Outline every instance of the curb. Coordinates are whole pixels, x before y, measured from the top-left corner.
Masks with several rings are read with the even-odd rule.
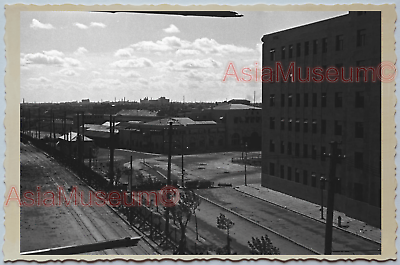
[[[266,202],[284,209],[295,213],[321,223],[326,224],[326,222],[322,221],[321,220],[308,215],[304,214],[300,212],[283,206],[271,201],[264,199],[252,194],[240,190],[236,187],[233,189],[235,190],[242,193],[252,197]],[[381,247],[381,243],[372,239],[366,237],[362,235],[357,234],[351,231],[349,231],[337,226],[338,225],[333,225],[333,227],[340,230],[348,233],[362,238],[368,241],[370,241],[379,244]]]
[[[227,208],[212,201],[205,197],[198,194],[196,195],[200,197],[204,200],[231,213],[252,223],[279,236],[280,237],[289,241],[293,243],[318,255],[323,255],[323,254],[313,249],[303,245],[295,241],[294,240],[279,233],[252,220],[246,217]]]

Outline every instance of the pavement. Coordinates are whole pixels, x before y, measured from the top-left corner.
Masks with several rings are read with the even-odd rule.
[[[237,191],[281,207],[308,217],[319,222],[325,223],[327,219],[321,219],[320,205],[296,198],[286,194],[263,187],[259,184],[250,184],[246,186],[244,185],[234,187]],[[369,225],[361,221],[351,218],[340,212],[334,211],[333,225],[342,230],[358,235],[376,242],[381,243],[381,229]],[[342,226],[338,227],[338,216],[341,216],[342,220]],[[326,207],[324,207],[324,217],[326,217]]]

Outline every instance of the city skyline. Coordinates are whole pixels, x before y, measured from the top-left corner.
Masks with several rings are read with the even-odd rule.
[[[182,101],[184,96],[186,102],[211,101],[221,101],[232,98],[244,98],[261,102],[261,82],[237,82],[235,78],[229,77],[223,82],[229,63],[233,62],[239,71],[245,67],[254,68],[261,68],[261,38],[264,34],[313,22],[344,14],[344,12],[291,12],[291,16],[282,16],[282,12],[238,12],[244,16],[237,18],[191,17],[123,13],[44,12],[23,12],[21,16],[20,78],[21,86],[20,102],[56,102],[79,101],[84,98],[88,98],[92,101],[110,101],[123,98],[130,101],[138,101],[144,97],[153,98],[164,96],[174,101]],[[266,27],[253,27],[262,23]],[[131,27],[137,24],[141,27]]]

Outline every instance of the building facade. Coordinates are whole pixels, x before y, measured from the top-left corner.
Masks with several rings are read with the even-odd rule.
[[[266,35],[262,38],[263,44],[263,87],[262,175],[261,182],[263,186],[318,204],[321,204],[321,192],[325,197],[324,179],[328,178],[330,159],[324,155],[330,153],[330,141],[338,142],[339,154],[346,156],[336,165],[335,209],[340,211],[351,217],[379,226],[381,221],[381,82],[376,76],[381,59],[381,12],[363,12],[350,12],[346,15]]]
[[[261,150],[261,142],[262,118],[261,120],[262,109],[257,107],[241,104],[223,103],[209,109],[188,113],[188,117],[194,120],[212,120],[223,126],[225,128],[226,150],[243,150],[246,143],[250,150]]]

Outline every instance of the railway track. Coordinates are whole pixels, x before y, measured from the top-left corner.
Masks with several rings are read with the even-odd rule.
[[[67,216],[71,216],[74,221],[80,228],[80,232],[88,243],[92,243],[120,238],[142,236],[142,240],[134,247],[116,249],[112,249],[96,252],[89,254],[124,255],[150,255],[161,254],[153,245],[149,243],[147,238],[140,232],[128,225],[126,221],[108,206],[98,206],[88,207],[71,205],[66,207],[64,204],[63,209],[67,212]],[[93,191],[82,182],[77,176],[55,161],[46,153],[31,145],[25,145],[21,144],[22,148],[21,153],[21,161],[24,160],[24,163],[41,165],[42,170],[48,169],[53,174],[49,174],[49,184],[56,192],[58,187],[64,187],[65,190],[72,186],[77,187],[84,193],[83,201],[87,202],[90,193],[94,196]]]

